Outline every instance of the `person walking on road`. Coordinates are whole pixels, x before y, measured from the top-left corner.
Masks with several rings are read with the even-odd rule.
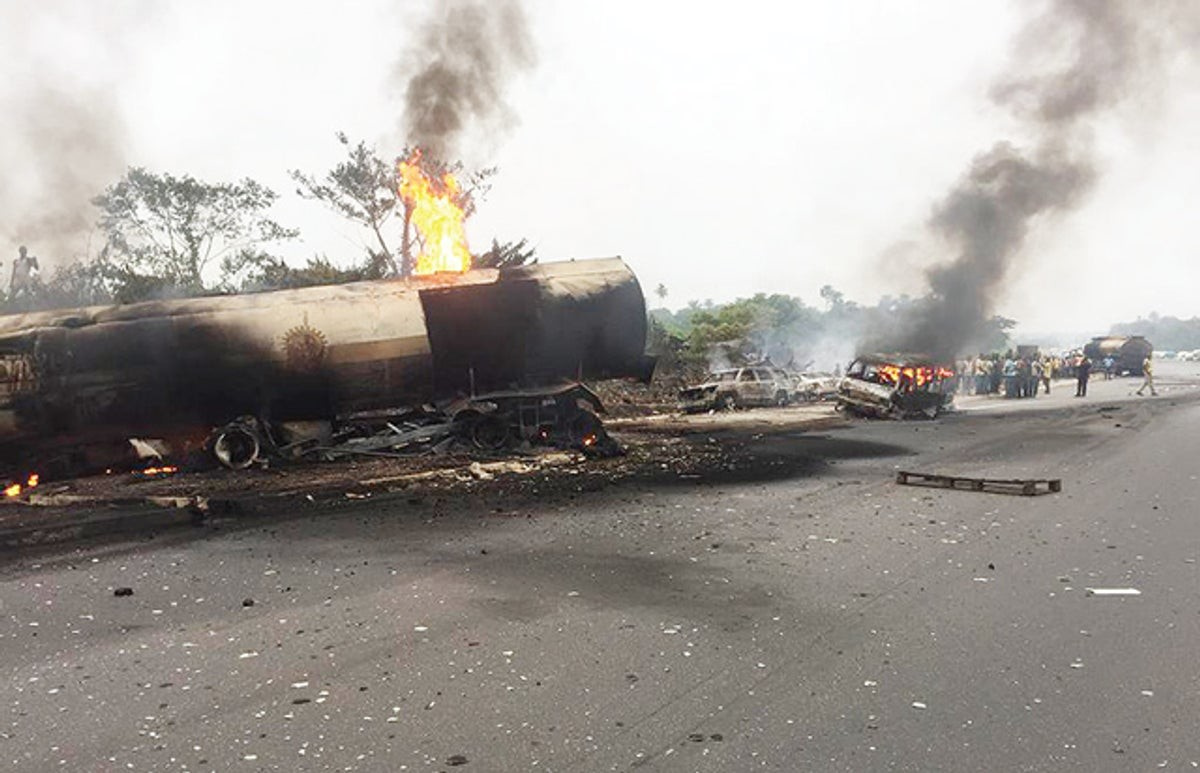
[[[1087,386],[1090,374],[1092,364],[1090,359],[1085,355],[1082,354],[1076,365],[1077,390],[1075,396],[1078,397],[1085,397],[1087,392]]]
[[[1148,355],[1144,360],[1142,365],[1143,375],[1143,383],[1136,393],[1141,396],[1146,388],[1149,387],[1152,396],[1157,394],[1153,381],[1152,360],[1152,355]]]

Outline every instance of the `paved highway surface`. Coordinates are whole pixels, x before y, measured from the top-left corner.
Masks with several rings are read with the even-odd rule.
[[[612,770],[1191,770],[1200,765],[1200,468],[1200,401],[1182,369],[1157,398],[1130,398],[1130,381],[1093,382],[1093,396],[1075,401],[1067,388],[1033,401],[963,400],[963,411],[934,422],[863,422],[828,434],[768,434],[757,442],[786,463],[718,482],[692,478],[515,501],[498,508],[445,500],[368,500],[342,510],[211,532],[176,533],[142,544],[109,545],[8,558],[0,570],[0,757],[15,770],[255,771]],[[1064,493],[1033,498],[897,486],[896,468],[1003,477],[1062,477]],[[1138,596],[1090,597],[1085,588],[1134,588]]]

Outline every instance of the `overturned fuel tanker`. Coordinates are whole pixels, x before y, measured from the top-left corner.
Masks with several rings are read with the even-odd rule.
[[[237,295],[204,297],[0,316],[0,464],[15,470],[51,456],[67,466],[82,464],[84,448],[136,439],[201,437],[239,417],[250,417],[266,426],[287,422],[320,421],[403,406],[448,406],[458,429],[486,444],[501,446],[515,432],[582,434],[593,424],[588,415],[603,408],[581,381],[619,377],[649,379],[654,362],[644,354],[646,323],[644,297],[634,274],[622,260],[616,258],[553,263]]]

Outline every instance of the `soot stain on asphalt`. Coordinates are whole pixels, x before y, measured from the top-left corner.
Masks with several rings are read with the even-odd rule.
[[[749,438],[737,437],[718,440],[722,453],[713,459],[701,458],[686,471],[675,469],[647,469],[640,479],[647,483],[662,485],[719,485],[766,482],[814,476],[828,471],[831,462],[844,460],[882,458],[915,455],[916,451],[901,445],[854,438],[786,433],[773,435],[762,435]]]
[[[511,553],[503,560],[489,563],[486,567],[474,566],[474,573],[487,577],[494,596],[470,602],[487,613],[516,612],[515,622],[525,622],[556,613],[566,598],[572,603],[607,609],[643,608],[666,611],[679,618],[702,622],[729,633],[752,627],[755,618],[768,610],[776,614],[790,605],[783,590],[762,583],[741,581],[728,582],[728,570],[690,562],[685,559],[640,553],[620,554],[608,551],[576,552],[566,556],[551,546]],[[537,596],[529,596],[530,586],[543,589]],[[823,621],[810,619],[807,623],[815,625]],[[577,589],[576,595],[564,595]]]

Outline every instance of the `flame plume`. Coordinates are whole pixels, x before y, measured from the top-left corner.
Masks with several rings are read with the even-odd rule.
[[[398,193],[404,202],[419,237],[420,252],[415,261],[414,273],[418,275],[446,272],[463,272],[470,268],[471,260],[464,227],[465,213],[460,205],[461,189],[454,175],[446,171],[440,178],[428,176],[421,167],[421,154],[417,149],[406,159],[399,161],[397,166],[400,179]]]

